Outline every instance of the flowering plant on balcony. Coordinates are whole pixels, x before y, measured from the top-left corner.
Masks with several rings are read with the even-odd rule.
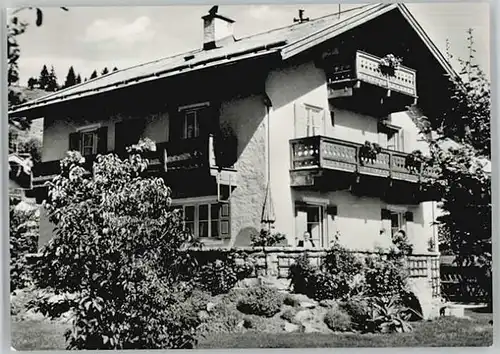
[[[392,54],[389,54],[380,59],[379,64],[379,69],[383,75],[388,76],[394,76],[396,71],[402,63],[402,59],[397,57]]]
[[[377,156],[381,151],[381,149],[380,145],[376,143],[372,143],[368,141],[365,141],[364,145],[361,146],[359,150],[359,157],[362,159],[374,160],[378,157]]]
[[[424,156],[420,150],[414,150],[413,152],[406,156],[405,162],[405,166],[410,172],[414,172],[415,173],[420,172],[422,167],[423,163],[427,161],[426,157]]]

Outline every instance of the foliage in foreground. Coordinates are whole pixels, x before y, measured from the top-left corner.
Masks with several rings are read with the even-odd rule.
[[[237,308],[242,313],[267,317],[271,317],[280,312],[283,304],[283,297],[276,289],[264,287],[250,288],[238,301]]]
[[[25,255],[37,252],[38,234],[38,217],[35,209],[21,209],[17,208],[21,200],[12,196],[9,200],[9,230],[10,252],[10,290],[11,292],[28,286],[31,282],[31,270]]]
[[[50,220],[55,226],[55,236],[43,250],[43,259],[37,267],[36,278],[38,287],[77,294],[77,299],[71,309],[74,313],[73,326],[66,334],[67,349],[126,349],[193,348],[196,342],[195,334],[198,320],[191,305],[187,300],[190,290],[187,273],[195,266],[185,249],[192,239],[184,230],[180,213],[170,207],[170,191],[162,179],[147,176],[148,161],[141,155],[151,149],[152,141],[143,141],[131,148],[129,159],[122,160],[115,155],[98,156],[91,175],[81,167],[83,160],[79,153],[69,152],[68,157],[61,162],[61,174],[54,179],[49,188],[49,200],[46,206]]]

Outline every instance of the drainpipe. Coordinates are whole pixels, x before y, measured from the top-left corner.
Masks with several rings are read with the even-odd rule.
[[[264,103],[266,107],[266,147],[267,145],[266,157],[267,161],[266,162],[266,167],[267,171],[266,176],[266,180],[267,188],[271,189],[270,188],[271,172],[270,173],[271,168],[270,159],[270,109],[272,106],[271,102],[267,94],[265,94],[264,99]],[[269,233],[271,230],[271,224],[269,221],[268,226]]]

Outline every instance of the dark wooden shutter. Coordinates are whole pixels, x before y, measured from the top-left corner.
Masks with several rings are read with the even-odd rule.
[[[412,212],[406,212],[405,215],[405,220],[408,222],[413,222],[414,220],[414,216]]]
[[[389,210],[387,209],[382,209],[381,212],[381,219],[384,220],[390,220],[391,218],[391,214]]]
[[[69,134],[69,150],[72,151],[80,151],[80,133],[76,132],[74,132]]]
[[[97,130],[97,140],[98,138],[97,145],[97,153],[99,154],[103,154],[107,153],[108,147],[107,148],[108,131],[108,127],[102,127]]]
[[[338,215],[337,214],[337,206],[333,205],[330,205],[326,207],[326,210],[327,214],[334,216]]]
[[[219,203],[220,209],[220,236],[222,239],[226,239],[230,238],[231,229],[230,216],[230,204],[228,203]]]
[[[181,139],[182,137],[184,116],[182,112],[171,111],[169,115],[169,141],[177,141]]]

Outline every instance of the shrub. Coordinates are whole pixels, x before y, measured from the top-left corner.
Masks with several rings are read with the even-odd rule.
[[[373,315],[373,324],[372,328],[376,331],[383,333],[400,333],[412,331],[412,327],[408,321],[410,317],[410,314],[407,309],[401,307],[398,303],[398,297],[392,297],[388,298],[382,297],[378,297],[373,299],[372,305],[374,310]]]
[[[330,330],[337,332],[343,332],[350,331],[352,327],[351,319],[348,313],[343,310],[339,308],[335,308],[337,309],[332,309],[327,312],[324,317],[324,322]]]
[[[247,293],[238,301],[237,308],[241,313],[256,315],[266,317],[271,317],[280,312],[283,304],[283,299],[281,294],[276,289],[264,287],[250,288]]]
[[[200,284],[201,288],[209,292],[213,295],[225,294],[235,286],[238,280],[234,264],[229,263],[222,260],[217,260],[201,267],[198,277],[198,283]]]
[[[211,302],[212,299],[209,293],[206,292],[198,289],[196,289],[192,291],[190,296],[188,300],[190,303],[193,309],[193,311],[197,312],[205,310],[207,310],[207,304]]]
[[[301,303],[300,300],[299,300],[293,296],[289,294],[287,294],[284,298],[284,304],[290,306],[295,307],[299,307]]]
[[[310,294],[310,281],[314,274],[317,270],[317,267],[312,266],[306,253],[299,255],[294,263],[290,266],[289,270],[288,279],[290,279],[290,283],[292,288],[295,293],[306,294],[306,295]]]
[[[261,229],[259,233],[251,235],[251,245],[255,247],[258,246],[268,246],[270,247],[282,244],[286,240],[286,236],[280,233],[272,233],[266,229]]]
[[[78,300],[76,295],[67,293],[63,294],[56,294],[45,289],[41,289],[43,290],[36,291],[36,295],[34,299],[30,300],[28,304],[27,303],[27,308],[40,313],[49,318],[53,319],[61,317],[61,315],[69,311],[77,306],[77,302]]]
[[[123,160],[113,154],[98,156],[93,165],[92,173],[88,173],[82,166],[84,160],[78,152],[69,152],[67,158],[61,161],[61,174],[50,183],[47,207],[49,219],[55,226],[55,236],[44,248],[42,261],[37,264],[36,282],[39,287],[77,294],[77,298],[73,307],[73,326],[65,335],[68,349],[138,349],[193,348],[196,343],[196,329],[199,324],[197,317],[188,301],[189,293],[189,272],[194,266],[193,261],[186,249],[191,243],[191,236],[184,230],[181,214],[170,207],[170,190],[161,178],[152,177],[147,174],[148,161],[143,156],[155,144],[147,140],[129,148],[130,156]]]
[[[297,312],[298,311],[293,308],[288,308],[282,313],[280,317],[285,320],[291,323],[294,323],[294,319]]]
[[[367,257],[367,267],[365,273],[365,290],[367,296],[390,296],[403,293],[407,287],[407,274],[403,263],[398,260],[384,259],[381,256]]]
[[[318,269],[311,275],[309,279],[307,295],[315,300],[319,301],[324,300],[338,298],[343,297],[344,294],[348,293],[349,286],[344,279],[339,279],[337,275],[331,274],[324,271]]]
[[[10,253],[10,292],[24,288],[32,282],[31,266],[26,259],[27,254],[37,252],[38,232],[38,218],[36,209],[32,209],[26,210],[17,208],[20,202],[20,198],[10,197],[9,202],[9,231]]]
[[[350,317],[353,329],[364,332],[369,331],[371,325],[370,321],[372,317],[372,310],[371,305],[368,299],[363,297],[353,297],[345,302],[340,304],[340,308],[346,312]]]

